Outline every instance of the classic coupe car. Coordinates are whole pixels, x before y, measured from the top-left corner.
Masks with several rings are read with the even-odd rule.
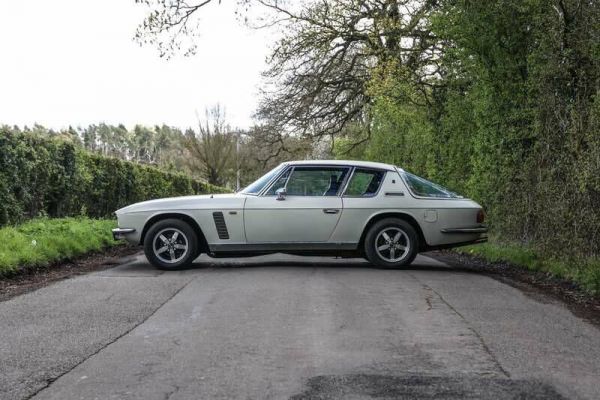
[[[136,203],[116,211],[119,228],[112,230],[115,240],[125,239],[134,244],[143,246],[146,257],[155,266],[162,269],[176,269],[189,266],[202,252],[214,257],[234,257],[281,253],[304,255],[332,255],[344,257],[364,257],[379,267],[400,267],[410,264],[418,252],[486,241],[487,230],[481,206],[442,187],[392,165],[370,162],[336,161],[297,161],[283,163],[238,193],[167,198]]]

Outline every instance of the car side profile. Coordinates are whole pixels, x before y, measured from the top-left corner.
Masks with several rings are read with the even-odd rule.
[[[167,198],[136,203],[116,211],[119,228],[112,230],[115,240],[124,239],[136,245],[142,245],[147,258],[155,266],[162,269],[176,269],[189,266],[202,252],[214,257],[235,257],[282,253],[301,255],[332,255],[344,257],[364,257],[377,266],[394,268],[410,264],[419,252],[486,241],[487,228],[484,224],[484,214],[481,205],[393,165],[371,162],[333,160],[329,161],[295,161],[281,164],[238,193]]]

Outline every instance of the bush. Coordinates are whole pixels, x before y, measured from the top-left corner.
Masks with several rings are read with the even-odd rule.
[[[600,1],[560,2],[560,13],[543,0],[509,0],[469,1],[441,1],[430,19],[432,35],[440,39],[442,50],[431,78],[411,69],[412,63],[387,61],[378,65],[369,84],[371,118],[364,134],[349,137],[350,143],[371,138],[351,156],[392,163],[445,186],[480,203],[486,211],[492,233],[503,241],[525,246],[547,256],[563,258],[600,258],[600,40]],[[412,83],[414,72],[428,83],[423,86]]]
[[[574,282],[587,292],[593,295],[600,295],[600,259],[593,257],[580,257],[576,258],[568,257],[557,257],[549,256],[539,252],[532,248],[521,244],[509,243],[504,243],[493,240],[487,243],[459,248],[458,252],[479,256],[491,262],[508,262],[514,265],[520,266],[532,271],[539,271],[547,273],[559,278],[566,279]]]
[[[120,244],[112,239],[111,229],[116,226],[115,220],[98,220],[86,218],[70,218],[56,219],[38,218],[16,227],[8,227],[0,228],[0,276],[5,276],[25,269],[45,266],[93,251],[101,250],[106,247]]]
[[[34,134],[17,132],[5,127],[0,127],[0,225],[19,223],[38,216],[59,217],[84,215],[96,218],[110,217],[116,209],[135,202],[156,198],[183,195],[223,192],[226,190],[191,178],[183,174],[166,172],[153,167],[111,158],[90,154],[68,141],[39,136]]]

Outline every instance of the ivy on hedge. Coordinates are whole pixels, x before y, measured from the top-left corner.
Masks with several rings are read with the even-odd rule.
[[[91,154],[77,147],[72,142],[14,131],[7,127],[0,127],[0,225],[13,224],[38,216],[61,217],[83,215],[98,218],[112,216],[115,210],[131,203],[156,198],[183,195],[223,192],[227,190],[194,179],[184,174],[166,172],[153,167],[116,159]]]

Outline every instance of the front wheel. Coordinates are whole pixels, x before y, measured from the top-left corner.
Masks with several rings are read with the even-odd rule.
[[[418,240],[418,236],[414,228],[409,223],[404,220],[396,218],[386,218],[374,224],[369,230],[365,238],[365,252],[369,261],[377,266],[387,268],[395,268],[408,265],[413,261],[417,254],[419,246]]]
[[[199,254],[198,240],[195,232],[189,224],[184,221],[177,219],[164,219],[151,226],[145,236],[144,241],[144,252],[149,262],[156,267],[160,269],[172,270],[189,267],[193,261]]]

